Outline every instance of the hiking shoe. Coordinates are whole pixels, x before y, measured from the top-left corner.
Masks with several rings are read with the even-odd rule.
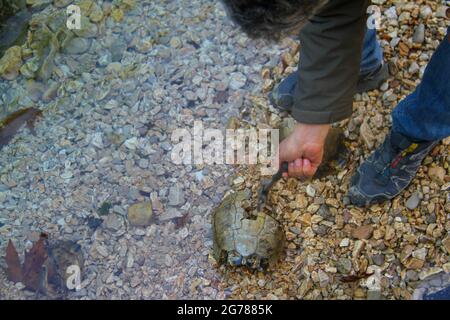
[[[295,86],[297,82],[298,76],[298,70],[289,75],[278,84],[272,90],[269,94],[269,100],[273,106],[281,111],[291,112],[294,101],[293,95],[294,95]]]
[[[269,94],[269,100],[273,106],[281,111],[291,112],[294,101],[294,92],[298,77],[298,70],[289,75],[278,84],[273,89]],[[357,92],[359,93],[379,88],[382,83],[390,76],[389,69],[387,64],[382,64],[379,68],[372,72],[365,74],[359,76],[357,87]]]
[[[357,85],[357,93],[367,92],[379,88],[383,82],[387,80],[390,75],[389,70],[388,64],[384,63],[378,68],[374,71],[364,74],[360,74]]]
[[[393,198],[406,188],[415,176],[418,169],[422,161],[438,142],[437,141],[427,142],[414,142],[399,133],[391,132],[386,138],[382,145],[372,153],[369,157],[357,170],[350,182],[350,187],[347,195],[351,203],[358,206],[367,206],[374,203],[380,203]]]

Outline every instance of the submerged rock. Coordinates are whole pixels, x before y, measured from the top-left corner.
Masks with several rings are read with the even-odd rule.
[[[89,50],[90,44],[90,43],[89,39],[81,38],[78,37],[71,39],[67,44],[64,49],[65,53],[72,54],[81,54]]]
[[[128,219],[131,225],[136,226],[147,226],[151,224],[152,220],[152,207],[151,202],[141,202],[143,203],[138,203],[133,205],[129,207],[128,212]]]
[[[20,68],[22,64],[22,54],[20,46],[13,46],[6,51],[4,55],[0,60],[0,76],[7,80],[14,80],[18,76]]]

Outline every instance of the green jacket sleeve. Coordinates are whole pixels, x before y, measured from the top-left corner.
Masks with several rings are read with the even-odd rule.
[[[299,78],[295,89],[292,115],[298,122],[313,124],[327,124],[342,120],[352,115],[352,102],[358,79],[364,33],[366,29],[366,11],[369,4],[369,0],[330,0],[328,4],[312,17],[302,30],[300,34],[300,45]]]

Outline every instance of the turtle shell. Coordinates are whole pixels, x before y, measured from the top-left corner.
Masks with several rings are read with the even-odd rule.
[[[218,208],[216,208],[212,215],[213,239],[213,257],[220,263],[226,263],[233,266],[238,266],[245,265],[253,269],[262,269],[276,262],[283,246],[284,234],[280,223],[275,219],[269,215],[259,211],[255,217],[246,218],[246,213],[242,205],[244,200],[249,198],[249,192],[241,191],[229,195],[224,199]]]

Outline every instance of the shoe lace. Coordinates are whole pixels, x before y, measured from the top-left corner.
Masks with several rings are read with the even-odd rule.
[[[382,149],[386,150],[390,150],[391,152],[380,152],[381,160],[376,167],[377,171],[380,174],[377,178],[380,182],[384,184],[388,182],[391,176],[398,174],[400,170],[399,166],[397,166],[400,161],[404,158],[404,151],[406,150],[393,146],[387,138],[386,145]]]

